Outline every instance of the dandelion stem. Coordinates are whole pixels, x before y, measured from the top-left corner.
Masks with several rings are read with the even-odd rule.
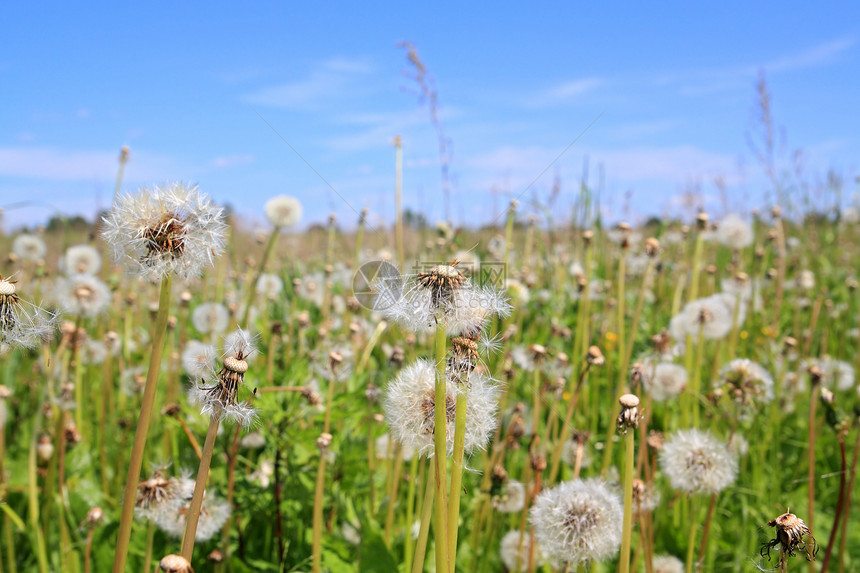
[[[454,444],[448,514],[448,538],[451,567],[453,573],[456,561],[461,489],[462,481],[466,418],[467,396],[465,388],[461,388],[457,396],[455,410],[455,423]]]
[[[813,381],[813,385],[809,409],[808,428],[808,480],[807,484],[808,490],[808,497],[807,522],[809,530],[815,532],[813,527],[814,521],[815,489],[815,440],[816,436],[815,419],[816,407],[820,390],[820,385],[817,381]],[[810,573],[815,573],[814,564],[810,563]]]
[[[439,481],[435,479],[435,464],[430,464],[427,474],[427,480],[422,508],[421,524],[419,534],[415,548],[415,553],[412,565],[412,573],[421,573],[424,568],[424,562],[429,533],[429,527],[431,519],[431,514],[434,504],[434,494],[436,487],[433,485]],[[439,538],[437,534],[436,545],[445,545],[446,541],[445,538]],[[406,532],[408,536],[410,532]]]
[[[860,432],[858,432],[855,441],[855,446],[852,461],[850,475],[847,486],[843,512],[846,518],[842,520],[839,549],[839,573],[844,573],[844,561],[847,533],[848,522],[850,521],[847,516],[850,516],[851,500],[858,460],[860,456]]]
[[[323,517],[323,493],[325,482],[326,458],[326,454],[325,450],[321,449],[314,496],[312,535],[312,572],[317,573],[321,572],[321,549]]]
[[[411,531],[415,503],[416,483],[418,479],[418,465],[420,458],[418,455],[414,455],[410,463],[409,478],[409,484],[407,496],[407,500],[405,521],[403,530],[405,541],[405,565],[411,563],[414,549],[413,541]]]
[[[838,435],[841,459],[840,484],[838,498],[835,510],[834,521],[831,530],[821,569],[821,573],[826,573],[832,556],[833,546],[835,545],[836,535],[839,529],[839,524],[842,514],[845,495],[846,477],[847,469],[845,443],[845,438],[844,433],[840,431]]]
[[[203,449],[203,454],[200,461],[194,489],[189,509],[186,518],[186,525],[182,543],[181,555],[191,563],[198,524],[206,483],[208,479],[209,470],[220,420],[218,413],[212,413]]]
[[[433,477],[435,482],[435,505],[434,528],[436,543],[436,565],[437,573],[449,571],[449,559],[447,527],[447,495],[446,491],[447,461],[447,384],[446,368],[447,340],[445,324],[441,323],[436,325],[435,338],[436,366],[434,403],[434,456],[435,472]]]
[[[564,444],[569,437],[572,418],[575,409],[580,395],[580,391],[591,363],[586,361],[581,370],[572,396],[568,403],[567,410],[559,438],[554,447],[552,454],[552,460],[549,478],[547,483],[551,485],[555,482],[560,466],[561,456]]]
[[[619,567],[619,573],[629,573],[630,569],[630,552],[632,536],[632,505],[633,483],[635,464],[635,448],[634,439],[635,433],[631,427],[626,433],[625,438],[624,495],[622,540]]]
[[[167,275],[162,281],[151,356],[132,450],[124,493],[123,503],[113,568],[113,573],[124,573],[131,532],[137,490],[152,410],[154,406],[158,375],[164,347],[169,307],[171,276]]]
[[[30,524],[35,538],[34,547],[37,559],[38,567],[40,573],[48,573],[49,570],[44,535],[43,531],[39,526],[39,509],[37,489],[36,446],[38,438],[34,422],[33,436],[31,443],[28,461],[28,512],[30,519]]]
[[[715,492],[711,497],[708,508],[704,524],[702,538],[697,565],[697,569],[701,571],[703,566],[707,550],[710,526],[714,511],[717,497]]]

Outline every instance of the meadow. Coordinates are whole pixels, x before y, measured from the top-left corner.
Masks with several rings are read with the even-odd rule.
[[[782,201],[741,214],[701,212],[688,220],[651,219],[641,225],[602,223],[597,198],[586,188],[579,191],[568,224],[550,223],[513,201],[498,225],[463,229],[415,223],[375,230],[362,215],[297,232],[302,206],[290,198],[272,198],[265,211],[270,227],[249,233],[194,187],[176,184],[123,193],[97,223],[0,235],[0,572],[97,571],[341,572],[500,571],[859,571],[860,523],[852,494],[860,446],[860,351],[860,210],[851,206],[815,211]]]

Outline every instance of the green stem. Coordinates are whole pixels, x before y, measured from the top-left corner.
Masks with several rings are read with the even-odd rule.
[[[218,414],[214,412],[211,417],[198,470],[194,489],[189,509],[186,518],[186,524],[182,542],[181,555],[190,563],[192,559],[198,523],[202,505],[205,488],[208,479],[211,460],[220,421]]]
[[[313,573],[319,573],[321,570],[321,549],[323,517],[323,498],[325,481],[326,461],[326,451],[321,449],[314,496],[312,536],[312,569]]]
[[[404,562],[407,566],[412,560],[412,556],[414,548],[411,531],[415,501],[416,488],[416,484],[418,477],[418,464],[420,459],[418,455],[414,455],[410,463],[409,483],[407,497],[406,513],[404,527],[403,527],[405,543],[405,558]]]
[[[453,452],[451,480],[448,511],[448,539],[451,569],[453,573],[456,561],[461,489],[462,480],[466,418],[467,396],[465,388],[461,388],[457,396],[455,414],[454,452]]]
[[[48,573],[49,569],[45,543],[44,534],[39,524],[39,509],[37,489],[36,452],[36,446],[38,439],[35,424],[32,438],[28,460],[28,512],[30,519],[30,524],[35,540],[34,546],[40,573]]]
[[[630,553],[632,534],[632,496],[635,453],[634,438],[635,433],[631,427],[626,433],[625,438],[625,454],[623,519],[622,540],[619,567],[619,573],[629,573],[630,569]]]
[[[137,490],[152,410],[154,405],[158,377],[164,346],[169,308],[171,276],[168,275],[162,279],[156,323],[152,346],[152,351],[131,455],[125,488],[117,543],[114,560],[113,573],[124,573],[131,532]]]
[[[449,554],[447,528],[447,495],[446,488],[447,466],[447,387],[446,372],[447,338],[445,324],[441,323],[436,325],[435,338],[436,365],[434,405],[434,457],[435,471],[434,475],[435,489],[435,505],[434,528],[436,543],[436,573],[449,572]]]
[[[431,518],[431,511],[434,505],[434,495],[435,489],[434,485],[437,481],[435,478],[435,465],[430,463],[422,508],[421,525],[415,549],[414,559],[412,563],[412,573],[421,573],[424,569],[424,562],[429,534],[429,529]],[[445,545],[445,540],[437,537],[436,545]],[[405,535],[410,535],[408,530]]]

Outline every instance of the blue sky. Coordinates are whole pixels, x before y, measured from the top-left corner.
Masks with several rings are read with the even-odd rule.
[[[296,195],[305,204],[305,223],[322,222],[332,210],[346,226],[354,224],[357,210],[367,206],[376,222],[393,215],[394,135],[404,137],[404,203],[436,220],[443,217],[438,140],[399,41],[413,42],[437,92],[441,125],[451,145],[451,218],[458,223],[490,222],[512,197],[522,195],[525,213],[532,196],[545,202],[557,177],[561,184],[555,218],[566,218],[587,158],[592,186],[603,171],[603,206],[609,216],[635,219],[645,215],[682,212],[681,192],[695,187],[709,211],[758,207],[766,185],[746,139],[754,125],[757,77],[763,69],[772,95],[774,120],[787,136],[781,164],[790,168],[792,151],[803,149],[803,177],[815,188],[832,168],[843,177],[845,201],[854,195],[860,145],[860,6],[854,3],[808,5],[799,3],[727,3],[667,3],[549,3],[526,8],[496,2],[370,3],[136,3],[12,3],[4,6],[0,26],[0,207],[27,200],[35,206],[5,210],[6,226],[43,221],[55,210],[88,216],[111,201],[120,146],[131,147],[124,189],[175,180],[193,181],[220,202],[228,202],[251,221],[261,221],[265,199],[278,194]],[[726,182],[723,195],[712,181],[719,176]]]

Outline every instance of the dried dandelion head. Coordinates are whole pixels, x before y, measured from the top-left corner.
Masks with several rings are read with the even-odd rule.
[[[792,557],[797,550],[803,551],[808,561],[813,561],[819,549],[819,545],[812,535],[804,520],[787,511],[787,512],[768,522],[769,526],[775,528],[776,538],[763,544],[761,550],[761,556],[769,558],[770,550],[779,546],[782,552]]]
[[[114,259],[147,280],[158,280],[170,274],[174,274],[184,279],[199,276],[204,267],[214,265],[214,257],[224,250],[226,229],[221,208],[217,206],[195,186],[188,186],[182,183],[173,183],[167,185],[141,189],[137,193],[121,195],[104,218],[103,238],[113,247]]]
[[[190,563],[182,556],[174,554],[170,554],[162,558],[159,564],[159,568],[165,573],[195,573]]]

